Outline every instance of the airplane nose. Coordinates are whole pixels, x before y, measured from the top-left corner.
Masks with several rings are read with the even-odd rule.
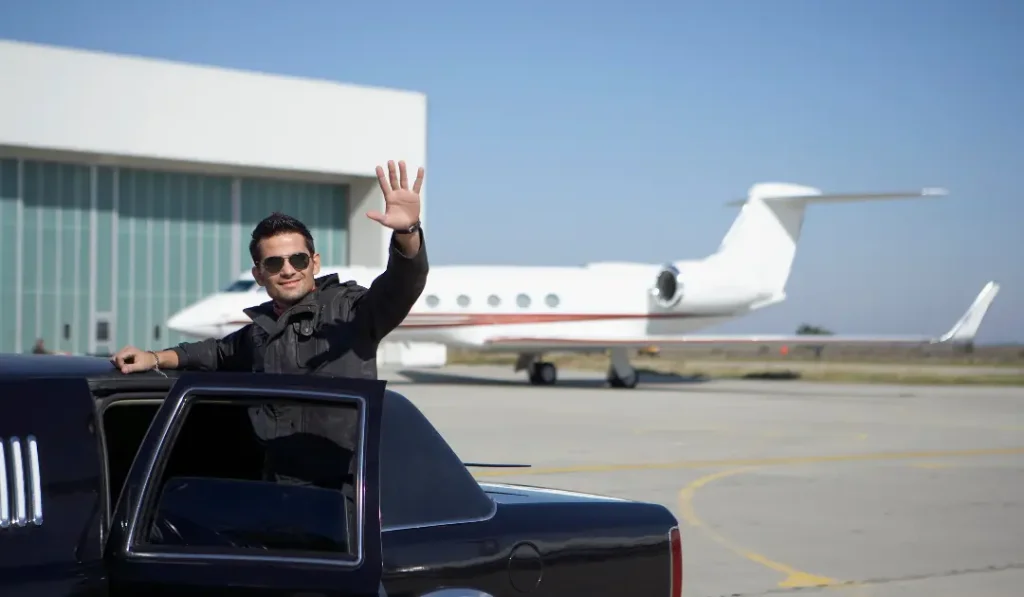
[[[217,322],[211,319],[212,314],[208,306],[200,303],[178,311],[168,318],[165,326],[171,331],[202,339],[217,334]]]
[[[184,309],[172,315],[166,322],[166,327],[171,331],[188,335],[195,335],[196,329],[189,312],[191,309]]]

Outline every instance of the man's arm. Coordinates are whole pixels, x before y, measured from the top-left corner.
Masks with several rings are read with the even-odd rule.
[[[387,269],[378,276],[357,301],[355,318],[364,322],[372,339],[377,343],[397,327],[405,318],[424,290],[429,269],[422,229],[409,234],[393,234]]]
[[[248,370],[248,359],[247,342],[250,331],[249,324],[222,338],[211,338],[196,342],[186,342],[157,353],[160,368],[214,371],[235,370]]]
[[[122,349],[111,358],[111,362],[125,374],[152,370],[153,368],[167,369],[218,370],[247,370],[251,353],[248,342],[249,326],[246,326],[221,339],[211,339],[190,343],[183,343],[171,348],[159,351],[148,351],[129,346]]]

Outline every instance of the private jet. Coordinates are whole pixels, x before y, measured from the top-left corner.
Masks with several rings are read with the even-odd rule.
[[[433,265],[424,292],[403,323],[387,337],[391,342],[429,342],[484,351],[518,354],[516,371],[526,370],[531,384],[555,385],[558,373],[553,363],[542,361],[543,355],[558,352],[610,351],[609,385],[618,388],[635,388],[640,377],[628,359],[629,351],[654,345],[756,343],[820,344],[825,343],[942,343],[971,341],[999,287],[990,282],[954,328],[941,337],[699,335],[695,332],[782,302],[801,231],[805,209],[810,204],[943,196],[944,189],[864,194],[825,194],[813,187],[784,183],[757,183],[750,188],[747,198],[727,204],[743,206],[716,252],[702,259],[656,264],[605,262],[572,267]],[[248,271],[228,287],[172,315],[166,327],[194,338],[222,337],[251,322],[242,310],[268,299]],[[321,275],[335,275],[367,287],[382,269],[353,266],[321,269]]]

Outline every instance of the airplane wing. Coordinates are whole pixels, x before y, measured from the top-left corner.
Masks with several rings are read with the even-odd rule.
[[[495,338],[491,343],[492,348],[525,350],[529,348],[543,346],[560,350],[585,351],[615,347],[643,348],[656,346],[704,345],[727,344],[811,345],[888,344],[914,345],[945,344],[965,344],[973,341],[981,324],[1000,288],[998,283],[990,281],[983,288],[969,308],[947,332],[938,337],[922,336],[851,335],[734,335],[692,334],[676,336],[660,335],[650,335],[633,338],[613,338],[605,339],[583,338],[536,339],[514,338]]]

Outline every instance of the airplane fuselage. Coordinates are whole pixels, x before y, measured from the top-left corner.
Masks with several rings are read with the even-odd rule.
[[[391,341],[430,342],[489,350],[514,351],[562,346],[578,348],[599,347],[630,341],[643,342],[654,341],[660,336],[679,336],[714,325],[748,312],[765,297],[760,292],[733,286],[713,276],[701,261],[676,263],[672,267],[674,288],[659,288],[659,275],[665,268],[654,264],[610,263],[573,267],[471,266],[434,266],[424,291],[403,323],[388,336]],[[268,300],[266,292],[245,275],[229,290],[210,297],[177,314],[169,325],[194,337],[221,337],[249,323],[242,310]],[[341,281],[352,280],[367,288],[382,270],[369,268],[324,268],[320,276],[336,273]],[[660,296],[668,289],[671,295]]]

